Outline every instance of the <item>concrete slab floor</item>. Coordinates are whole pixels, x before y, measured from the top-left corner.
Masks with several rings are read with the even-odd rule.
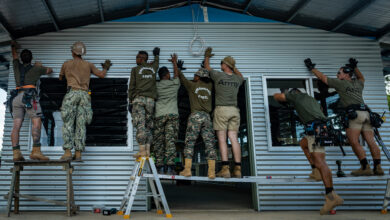
[[[214,211],[210,210],[202,211],[197,210],[185,211],[182,210],[178,211],[173,210],[173,216],[172,220],[253,220],[306,220],[304,219],[313,220],[362,220],[390,220],[390,214],[381,214],[380,211],[338,211],[337,214],[333,215],[320,216],[318,211],[270,211],[258,212],[250,210],[244,211],[243,210],[237,211]],[[123,216],[114,215],[110,216],[104,216],[101,214],[96,214],[89,212],[80,212],[75,216],[68,218],[64,212],[22,212],[18,215],[12,214],[10,218],[6,218],[6,214],[2,213],[0,215],[0,220],[80,220],[119,220],[123,219]],[[159,220],[168,219],[163,215],[158,215],[154,210],[149,212],[133,212],[130,219],[135,219]]]

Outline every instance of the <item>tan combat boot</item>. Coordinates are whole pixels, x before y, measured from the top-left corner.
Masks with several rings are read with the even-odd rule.
[[[318,168],[314,168],[313,170],[312,168],[312,172],[309,176],[309,178],[314,180],[317,181],[321,181],[322,179],[321,173],[320,172]]]
[[[373,175],[373,172],[370,167],[368,163],[365,170],[364,168],[363,170],[362,166],[360,169],[352,171],[351,174],[351,175],[356,176],[369,176]]]
[[[231,177],[229,165],[223,165],[221,170],[215,175],[218,177],[229,178]]]
[[[329,214],[330,211],[334,209],[334,207],[338,206],[343,204],[344,200],[334,191],[333,191],[324,196],[326,200],[325,203],[321,209],[320,212],[321,215]]]
[[[213,179],[216,177],[215,172],[215,160],[208,160],[208,178]]]
[[[145,146],[146,150],[146,156],[149,157],[150,157],[150,151],[151,145],[150,144],[146,144]]]
[[[145,157],[147,156],[146,149],[145,145],[139,145],[139,152],[133,155],[133,157],[137,158],[141,157]]]
[[[67,161],[72,160],[72,153],[70,149],[65,149],[65,151],[63,155],[61,156],[60,160],[64,160]]]
[[[16,161],[25,161],[25,160],[20,150],[20,146],[16,146],[18,147],[13,147],[13,159],[14,163]]]
[[[191,170],[192,164],[192,159],[189,159],[185,158],[185,169],[182,171],[181,171],[179,175],[183,176],[188,177],[192,176]]]
[[[233,171],[232,176],[233,174],[233,178],[240,178],[242,177],[241,172],[241,166],[239,165],[235,165]]]
[[[82,161],[82,154],[80,150],[76,150],[74,155],[72,159],[74,159],[72,160],[78,162]]]
[[[382,169],[380,164],[379,164],[375,167],[377,168],[373,170],[374,175],[379,175],[380,176],[384,175],[384,171]]]
[[[43,155],[41,151],[41,147],[39,146],[33,146],[33,147],[32,151],[30,155],[30,159],[35,160],[46,161],[50,160],[49,158]]]

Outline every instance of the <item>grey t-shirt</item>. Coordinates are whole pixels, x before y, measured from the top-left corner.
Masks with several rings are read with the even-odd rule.
[[[343,80],[332,78],[328,78],[327,80],[329,88],[335,88],[335,89],[338,93],[340,97],[340,101],[341,105],[345,108],[351,105],[356,104],[364,104],[363,95],[362,95],[364,87],[364,82],[357,79],[352,79],[351,81],[347,80]]]
[[[180,82],[179,78],[176,78],[172,80],[162,80],[156,83],[157,91],[157,100],[155,106],[156,108],[155,113],[155,117],[157,117],[169,114],[178,114],[178,110],[177,101],[178,90],[180,86]]]
[[[237,106],[237,96],[239,89],[240,85],[243,83],[244,79],[237,75],[233,73],[232,75],[227,74],[227,73],[214,70],[210,70],[210,76],[214,82],[215,90],[216,93],[215,98],[215,102],[216,106]]]

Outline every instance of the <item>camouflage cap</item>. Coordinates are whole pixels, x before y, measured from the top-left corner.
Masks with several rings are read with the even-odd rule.
[[[86,53],[86,47],[83,42],[79,41],[78,41],[74,43],[71,48],[72,52],[73,52],[77,55],[85,55]]]
[[[233,57],[229,56],[226,56],[221,62],[225,63],[226,65],[233,69],[235,68],[235,63],[236,63]]]
[[[204,68],[199,68],[199,70],[194,74],[200,77],[205,77],[209,78],[210,77],[209,75],[209,71]]]

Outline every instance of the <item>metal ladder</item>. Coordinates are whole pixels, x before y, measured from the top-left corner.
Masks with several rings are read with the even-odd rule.
[[[130,214],[138,188],[141,179],[145,170],[151,172],[147,177],[152,194],[146,194],[146,196],[153,196],[156,206],[157,210],[157,214],[163,214],[162,205],[165,211],[166,218],[173,218],[171,213],[163,190],[155,164],[152,158],[148,157],[141,157],[137,159],[130,178],[126,191],[122,200],[120,208],[117,214],[122,215],[124,219],[130,219]]]
[[[387,182],[386,190],[385,192],[384,201],[381,212],[383,214],[387,214],[387,209],[389,205],[390,201],[390,179],[388,179]]]

